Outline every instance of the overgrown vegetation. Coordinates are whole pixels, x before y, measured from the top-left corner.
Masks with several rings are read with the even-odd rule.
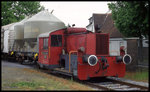
[[[135,72],[126,72],[126,74],[124,78],[133,80],[137,81],[148,82],[149,80],[149,74],[148,70],[139,70]]]
[[[11,87],[28,87],[28,88],[32,87],[36,87],[42,85],[40,83],[30,82],[22,81],[20,82],[16,82],[11,84]]]
[[[11,84],[10,87],[13,89],[20,89],[24,90],[22,89],[31,90],[39,90],[37,89],[42,90],[60,90],[69,89],[69,87],[65,86],[62,85],[64,84],[59,83],[55,81],[55,82],[53,81],[49,81],[49,83],[47,83],[43,81],[42,82],[36,81],[19,81],[21,82],[16,82]]]
[[[149,5],[148,1],[116,1],[118,2],[110,3],[108,5],[110,10],[112,10],[112,17],[114,21],[115,25],[121,33],[123,33],[125,36],[130,37],[140,37],[142,35],[147,36],[149,32]]]
[[[7,67],[3,67],[2,76],[2,90],[45,90],[43,91],[50,90],[93,90],[87,86],[80,84],[74,81],[72,80],[74,79],[67,80],[63,78],[57,77],[50,74],[43,73],[39,71],[31,69],[24,68],[24,69],[19,68]]]

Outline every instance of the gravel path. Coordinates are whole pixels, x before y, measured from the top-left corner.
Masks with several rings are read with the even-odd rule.
[[[10,67],[23,68],[33,68],[33,66],[32,65],[28,66],[30,65],[22,65],[16,62],[12,62],[14,61],[10,62],[2,60],[1,60],[2,66],[5,67]]]

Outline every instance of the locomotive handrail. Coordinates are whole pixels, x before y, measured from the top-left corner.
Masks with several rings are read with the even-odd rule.
[[[49,47],[49,59],[50,57],[50,45]]]
[[[78,51],[70,51],[69,54],[69,73],[70,71],[70,57],[71,53],[76,53],[74,52],[78,53]]]

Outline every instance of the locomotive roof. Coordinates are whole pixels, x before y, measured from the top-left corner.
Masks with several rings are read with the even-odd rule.
[[[49,34],[55,31],[58,31],[56,30],[51,30],[51,31],[43,33],[38,36],[38,38],[43,37],[49,37]],[[60,30],[59,28],[58,30]],[[65,29],[65,28],[64,27],[64,29]]]
[[[38,36],[38,38],[41,37],[49,37],[49,35],[51,32],[55,32],[53,31],[48,31],[50,32],[43,33]]]

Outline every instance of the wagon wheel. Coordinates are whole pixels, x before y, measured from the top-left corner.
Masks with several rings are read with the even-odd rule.
[[[23,62],[22,58],[18,58],[18,62],[21,64],[23,64]]]
[[[36,62],[36,67],[39,69],[41,69],[40,65],[37,63]]]
[[[4,55],[2,53],[1,57],[3,61],[4,58]]]
[[[17,56],[15,60],[18,61],[18,57]]]
[[[9,54],[8,57],[5,53],[4,58],[4,60],[8,61],[9,59]]]
[[[6,60],[5,53],[2,57],[3,60]]]

